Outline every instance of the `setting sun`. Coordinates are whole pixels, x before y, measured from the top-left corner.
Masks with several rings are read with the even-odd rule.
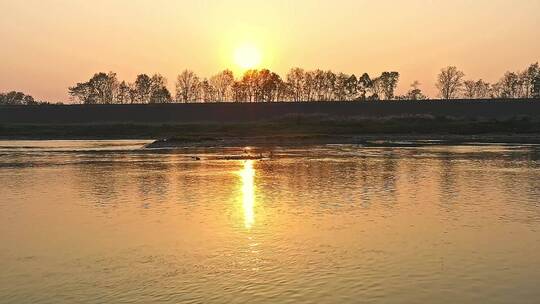
[[[243,44],[237,48],[234,52],[234,61],[236,65],[245,70],[255,68],[259,66],[261,62],[262,56],[260,51],[255,45],[249,44]]]

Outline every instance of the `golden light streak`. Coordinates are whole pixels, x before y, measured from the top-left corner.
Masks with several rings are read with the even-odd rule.
[[[245,161],[243,170],[239,173],[241,177],[242,181],[243,210],[244,212],[244,224],[247,229],[251,229],[255,221],[254,207],[255,203],[255,185],[254,183],[255,171],[253,167],[253,159]]]

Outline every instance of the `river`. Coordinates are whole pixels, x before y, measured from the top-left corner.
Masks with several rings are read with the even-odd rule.
[[[365,147],[353,145],[277,147],[271,149],[272,159],[254,160],[225,160],[226,156],[243,154],[247,148],[184,148],[172,150],[150,150],[142,148],[146,141],[0,141],[0,303],[539,303],[540,290],[540,145],[446,145]],[[269,155],[270,150],[250,147],[248,153]]]

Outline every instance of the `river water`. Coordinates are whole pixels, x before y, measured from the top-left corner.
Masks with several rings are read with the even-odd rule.
[[[273,148],[271,160],[223,160],[224,156],[243,154],[244,148],[189,148],[173,150],[144,150],[145,141],[0,141],[0,303],[539,303],[540,296],[540,147],[523,145],[481,145],[405,147],[366,147],[347,145]],[[256,154],[261,151],[254,146],[250,152]]]

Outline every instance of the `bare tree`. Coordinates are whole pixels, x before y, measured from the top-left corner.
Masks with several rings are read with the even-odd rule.
[[[479,79],[475,84],[475,90],[476,96],[474,97],[481,99],[489,98],[491,93],[491,87],[490,83],[486,82],[481,79]]]
[[[132,103],[149,103],[151,95],[152,79],[146,74],[141,74],[137,76],[135,81],[132,86],[134,99],[132,99]]]
[[[467,99],[474,99],[476,96],[476,82],[472,80],[468,80],[463,82],[463,96]]]
[[[205,78],[201,83],[201,87],[202,99],[203,102],[213,102],[218,100],[218,90],[211,84],[209,80]]]
[[[491,90],[490,97],[498,99],[499,98],[504,98],[504,96],[502,86],[500,82],[496,82],[491,86]]]
[[[531,95],[531,81],[530,76],[528,72],[528,70],[523,70],[525,71],[518,72],[519,84],[518,92],[518,96],[521,98],[529,98]]]
[[[293,101],[297,102],[302,100],[303,90],[304,90],[305,78],[305,72],[303,69],[299,68],[292,68],[287,75],[287,82],[291,90],[292,96]]]
[[[150,94],[150,98],[149,103],[168,103],[172,102],[172,98],[170,92],[167,87],[167,82],[166,78],[159,74],[154,74],[151,79]]]
[[[382,86],[382,92],[384,95],[384,99],[386,100],[390,100],[394,98],[394,92],[396,88],[399,81],[400,76],[398,72],[383,72],[380,77],[379,76]]]
[[[314,99],[315,87],[315,82],[316,72],[314,71],[307,71],[304,76],[303,97],[303,101],[313,101]]]
[[[536,97],[536,98],[540,97],[540,67],[538,63],[538,62],[534,64],[532,64],[528,67],[526,71],[527,77],[526,89],[527,91],[527,97]]]
[[[129,85],[124,81],[123,81],[118,85],[117,103],[122,104],[132,103],[132,98],[131,89]]]
[[[442,69],[438,76],[436,86],[439,91],[440,96],[444,99],[453,99],[457,97],[461,88],[463,84],[462,80],[465,75],[462,71],[458,70],[456,66],[450,66]]]
[[[200,81],[198,76],[192,71],[188,70],[184,70],[181,74],[177,76],[176,89],[176,100],[179,102],[183,102],[185,103],[190,102],[197,101],[199,97],[200,85]]]
[[[490,84],[481,79],[476,81],[468,80],[463,82],[463,97],[467,99],[475,99],[488,98],[491,93],[491,88]]]
[[[115,73],[109,72],[108,74],[104,73],[96,73],[88,82],[78,83],[74,86],[69,88],[69,93],[73,99],[77,100],[82,103],[89,104],[110,104],[115,103],[118,92],[118,88],[119,84]]]
[[[250,102],[258,101],[260,93],[259,75],[259,71],[255,69],[250,69],[252,70],[247,70],[244,74],[241,80],[244,86],[246,94],[247,94],[247,101]]]
[[[260,87],[259,92],[260,92],[260,96],[259,100],[265,102],[269,102],[276,101],[279,95],[279,91],[282,86],[283,81],[279,75],[266,69],[262,69],[259,74],[259,79],[258,83]]]
[[[371,89],[373,84],[371,79],[369,75],[365,72],[358,80],[357,84],[358,86],[357,90],[359,94],[359,99],[362,100],[366,100],[367,96],[367,94]]]
[[[531,74],[531,96],[536,98],[540,98],[540,68],[538,67],[538,63],[532,66],[533,67],[528,69],[532,70],[528,72]]]
[[[232,91],[233,99],[234,102],[241,102],[246,101],[248,100],[247,95],[248,97],[246,85],[241,81],[235,81],[232,87]]]
[[[506,72],[496,85],[494,85],[498,90],[497,94],[493,94],[501,98],[528,98],[535,97],[535,85],[540,77],[540,68],[537,62],[531,65],[523,71],[519,72]]]
[[[325,72],[319,69],[316,70],[312,72],[313,76],[313,96],[314,100],[320,101],[324,100],[325,96]]]
[[[217,101],[224,101],[229,100],[234,82],[234,76],[232,71],[228,70],[224,70],[216,75],[211,77],[209,81],[210,85],[215,88],[216,92],[216,97]]]
[[[349,76],[343,73],[337,73],[336,78],[333,89],[333,99],[337,101],[345,101],[347,96],[347,92],[346,87]]]
[[[358,81],[357,77],[353,74],[352,75],[348,77],[345,83],[345,86],[346,100],[356,100],[358,93]]]
[[[536,77],[533,84],[532,93],[532,97],[536,98],[540,98],[540,75]]]
[[[328,70],[324,72],[324,82],[323,86],[324,96],[324,100],[329,101],[334,99],[334,90],[337,77],[337,75],[333,72],[329,70]]]
[[[370,90],[371,94],[371,96],[367,99],[374,100],[380,100],[381,97],[383,93],[383,89],[384,89],[383,83],[380,77],[379,77],[372,79]]]
[[[516,98],[520,97],[521,86],[522,86],[521,80],[518,74],[513,72],[506,72],[499,82],[500,87],[502,92],[501,93],[501,97],[506,98]]]
[[[73,102],[83,104],[90,104],[95,103],[95,98],[92,98],[92,89],[90,86],[89,82],[85,82],[81,83],[78,83],[74,86],[68,88],[68,93],[70,96],[70,98]]]

